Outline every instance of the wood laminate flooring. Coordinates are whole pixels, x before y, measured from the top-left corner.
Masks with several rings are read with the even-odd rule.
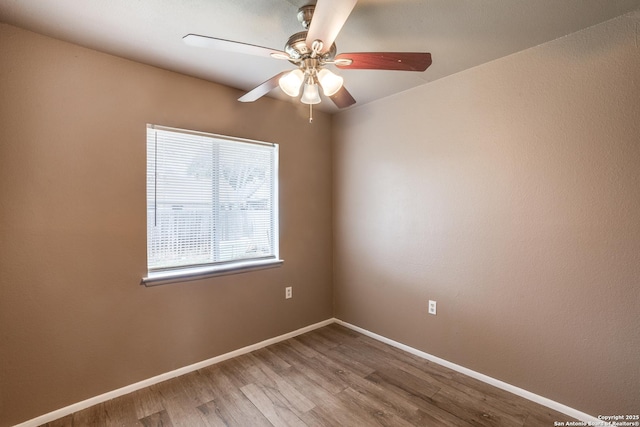
[[[237,426],[241,427],[284,426],[524,426],[530,427],[553,426],[555,421],[569,421],[569,417],[492,386],[420,358],[336,324],[327,326],[287,340],[91,407],[44,425],[48,427],[71,426]]]

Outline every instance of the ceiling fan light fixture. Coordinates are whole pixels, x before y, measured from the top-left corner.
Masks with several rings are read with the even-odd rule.
[[[323,89],[323,93],[327,96],[331,96],[335,94],[342,88],[344,80],[341,76],[339,76],[327,69],[323,68],[318,73],[318,80]]]
[[[300,69],[296,69],[284,75],[279,79],[278,83],[281,89],[288,95],[292,97],[296,97],[300,94],[300,89],[304,80],[304,73]]]
[[[321,99],[319,94],[318,85],[312,82],[310,82],[305,84],[302,96],[300,101],[305,104],[317,104],[321,102]]]

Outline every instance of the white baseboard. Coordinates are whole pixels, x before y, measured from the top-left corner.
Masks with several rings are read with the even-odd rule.
[[[88,399],[57,410],[19,424],[13,427],[36,427],[98,404],[130,393],[175,377],[189,373],[208,366],[216,364],[228,359],[252,352],[259,349],[294,337],[321,327],[334,323],[335,319],[331,318],[321,322],[272,338],[263,341],[222,355],[171,371],[97,396]]]
[[[335,318],[335,322],[341,325],[377,340],[448,368],[524,398],[541,405],[562,413],[590,425],[604,425],[602,421],[595,417],[562,404],[528,391],[496,379],[424,352],[351,324]]]
[[[377,340],[481,381],[529,400],[589,424],[596,425],[602,425],[602,421],[592,416],[536,394],[432,355],[343,321],[334,317],[321,322],[224,354],[135,383],[65,407],[19,424],[13,427],[35,427],[64,417],[73,413],[175,377],[186,374],[259,349],[294,337],[330,324],[336,323],[363,334]]]

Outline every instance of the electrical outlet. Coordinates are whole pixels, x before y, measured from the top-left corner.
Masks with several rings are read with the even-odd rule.
[[[432,315],[436,315],[437,307],[437,302],[432,300],[429,300],[428,311],[428,313]]]
[[[292,298],[292,287],[290,286],[285,288],[285,298],[288,299]]]

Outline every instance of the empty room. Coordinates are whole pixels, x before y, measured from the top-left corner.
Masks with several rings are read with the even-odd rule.
[[[552,426],[593,425],[640,426],[640,0],[194,0],[190,1],[0,0],[0,427],[13,426]]]

